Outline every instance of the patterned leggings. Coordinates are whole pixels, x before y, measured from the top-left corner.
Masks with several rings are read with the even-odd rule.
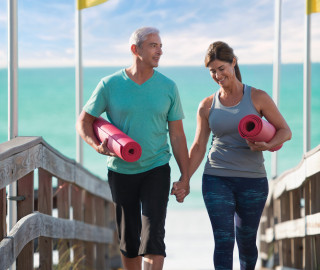
[[[232,270],[233,264],[233,254],[235,235],[239,251],[239,255],[241,270],[254,270],[258,255],[256,244],[256,237],[260,219],[268,194],[268,182],[267,178],[247,178],[214,176],[203,174],[202,189],[204,200],[212,226],[214,236],[215,246],[214,254],[213,258],[214,264],[216,270]]]

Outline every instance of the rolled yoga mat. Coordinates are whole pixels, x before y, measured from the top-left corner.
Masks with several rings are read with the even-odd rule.
[[[251,114],[242,118],[239,123],[238,128],[239,133],[241,137],[250,141],[259,142],[269,142],[274,136],[276,132],[275,128],[272,124],[256,115],[252,114]],[[269,150],[271,152],[279,150],[282,146],[282,144]]]
[[[120,158],[128,162],[134,162],[138,160],[141,156],[142,152],[141,146],[135,141],[131,138],[102,117],[99,117],[94,121],[93,126],[94,131],[96,136],[101,143],[106,139],[108,139],[107,146],[111,152],[115,154]]]

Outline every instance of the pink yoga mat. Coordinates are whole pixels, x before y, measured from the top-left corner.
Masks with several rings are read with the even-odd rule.
[[[276,132],[275,128],[272,124],[256,115],[252,114],[251,114],[242,118],[239,123],[238,128],[239,133],[241,137],[246,139],[250,141],[263,142],[268,142],[272,139]],[[282,147],[282,143],[281,145],[271,149],[269,151],[273,152],[278,150]]]
[[[106,139],[108,139],[107,148],[112,152],[122,159],[128,162],[133,162],[138,160],[141,156],[142,150],[139,144],[109,122],[103,118],[99,117],[94,121],[93,126],[94,131],[96,136],[101,143]]]

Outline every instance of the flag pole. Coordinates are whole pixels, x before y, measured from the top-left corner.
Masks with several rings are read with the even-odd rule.
[[[311,18],[311,14],[306,14],[305,25],[305,53],[303,73],[303,78],[304,76],[303,83],[303,153],[308,152],[311,148],[311,137],[310,133],[311,127],[310,121],[311,117],[311,74],[310,51],[310,32]]]
[[[75,81],[76,89],[76,121],[81,112],[83,103],[83,86],[82,55],[82,34],[81,23],[82,25],[81,18],[81,9],[77,8],[78,4],[78,0],[75,0],[76,11],[75,20],[76,29],[75,34],[75,63],[76,61],[75,75],[76,83]],[[83,164],[83,143],[79,134],[76,133],[76,161],[81,164]]]
[[[18,136],[18,26],[17,9],[18,7],[17,0],[8,0],[8,141]],[[13,200],[8,200],[8,226],[7,231],[9,232],[17,222],[17,203]],[[8,194],[8,198],[16,197],[17,193],[17,182],[13,182],[13,183],[9,185]],[[13,263],[10,269],[16,269],[15,263]]]
[[[280,78],[281,56],[281,14],[282,0],[275,0],[275,28],[274,51],[273,74],[273,99],[276,105],[278,107],[279,99]],[[271,153],[271,178],[274,179],[277,177],[278,171],[278,164],[277,151],[275,151]]]

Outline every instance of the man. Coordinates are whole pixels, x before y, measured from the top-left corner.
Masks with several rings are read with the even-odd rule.
[[[157,68],[162,52],[162,45],[158,30],[150,27],[145,27],[137,30],[131,35],[130,42],[133,61],[131,66],[101,80],[80,115],[76,127],[78,132],[83,139],[99,153],[109,155],[108,162],[108,179],[116,209],[116,217],[122,261],[125,269],[132,270],[142,270],[142,255],[144,259],[144,269],[155,270],[162,269],[166,254],[164,240],[165,232],[164,228],[170,187],[170,168],[168,163],[171,156],[167,139],[168,130],[173,153],[181,172],[180,180],[175,182],[171,192],[175,195],[178,202],[182,202],[189,190],[189,179],[187,171],[188,163],[188,151],[182,121],[184,117],[176,84],[153,68]],[[105,111],[109,121],[141,145],[142,149],[142,155],[138,161],[130,163],[114,156],[107,148],[107,140],[100,144],[94,134],[92,123]]]

